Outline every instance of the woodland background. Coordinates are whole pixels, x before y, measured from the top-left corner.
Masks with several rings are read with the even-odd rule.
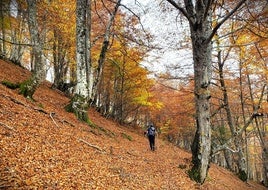
[[[90,47],[93,79],[98,86],[90,106],[95,109],[103,116],[125,125],[136,127],[144,127],[150,120],[157,126],[161,137],[186,150],[190,150],[195,131],[194,93],[193,74],[181,77],[179,72],[173,72],[180,65],[170,65],[166,72],[156,75],[140,64],[150,51],[157,48],[149,42],[154,38],[148,31],[140,30],[139,17],[124,4],[115,12],[116,3],[112,1],[91,1],[91,26]],[[268,98],[267,89],[267,32],[267,1],[258,1],[247,4],[247,9],[233,17],[218,32],[213,41],[213,73],[211,91],[211,108],[212,142],[213,150],[212,161],[217,164],[226,168],[235,173],[239,173],[241,157],[245,158],[246,171],[246,179],[250,179],[267,184],[268,159],[267,152],[267,132],[268,128],[267,123]],[[77,82],[76,63],[76,1],[38,1],[36,6],[38,26],[36,31],[38,35],[38,40],[42,49],[41,59],[44,63],[45,72],[50,74],[46,76],[52,83],[51,88],[60,90],[67,96],[72,97]],[[12,62],[33,72],[36,70],[36,58],[32,46],[33,41],[28,26],[30,25],[26,1],[1,0],[0,22],[1,26],[0,40],[1,44],[0,49],[1,58]],[[167,15],[168,7],[163,2],[160,6]],[[108,37],[109,42],[103,58],[103,48]],[[238,131],[242,131],[240,138],[236,137]],[[190,49],[191,45],[179,46]],[[228,1],[227,5],[232,6],[233,1]],[[7,85],[8,81],[1,79],[3,83]],[[182,39],[187,41],[189,36]],[[245,176],[238,176],[243,180]],[[1,72],[5,72],[1,67]]]

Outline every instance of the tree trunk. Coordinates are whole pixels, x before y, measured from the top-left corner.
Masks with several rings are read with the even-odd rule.
[[[267,147],[263,147],[262,154],[263,168],[263,172],[262,170],[263,174],[263,183],[267,188],[268,186],[268,147],[266,144],[265,146]]]
[[[97,100],[99,84],[101,80],[103,69],[103,65],[105,61],[106,54],[108,49],[111,32],[112,25],[114,21],[115,17],[121,2],[121,0],[118,0],[115,6],[114,10],[110,16],[110,19],[106,28],[103,41],[101,50],[98,61],[98,66],[96,71],[96,75],[94,79],[92,90],[92,98],[94,98],[93,100],[94,104]]]
[[[211,77],[211,63],[212,49],[211,42],[209,38],[212,32],[210,18],[211,20],[211,15],[210,11],[206,12],[206,6],[198,1],[194,8],[192,1],[185,1],[185,6],[189,16],[193,18],[189,20],[191,35],[194,66],[194,77],[195,85],[194,85],[196,117],[196,127],[197,127],[193,143],[191,148],[192,150],[192,158],[193,166],[191,170],[190,175],[194,180],[200,183],[204,182],[206,178],[210,162],[211,148],[211,137],[210,114],[210,105],[209,101],[210,97],[210,91],[209,89]]]
[[[196,181],[200,183],[204,183],[208,171],[211,152],[211,137],[210,114],[210,104],[209,106],[210,93],[209,89],[211,77],[211,70],[212,66],[211,64],[212,48],[211,41],[213,37],[222,24],[244,4],[246,0],[241,0],[225,17],[221,19],[221,22],[216,25],[212,31],[211,25],[211,14],[213,1],[207,0],[200,1],[184,0],[184,8],[180,6],[180,3],[177,3],[173,0],[166,0],[183,14],[188,20],[190,28],[193,52],[194,67],[195,95],[196,117],[196,125],[197,129],[195,135],[194,141],[192,145],[192,157],[193,166],[190,172],[191,177]]]
[[[223,70],[224,62],[221,61],[221,51],[218,51],[218,63],[220,83],[222,91],[223,97],[224,108],[226,112],[227,118],[227,122],[231,132],[233,138],[235,138],[234,143],[235,146],[238,151],[238,158],[237,162],[239,177],[244,181],[248,180],[247,179],[246,160],[244,154],[243,149],[241,145],[244,142],[241,142],[242,136],[243,135],[240,135],[236,136],[236,132],[234,123],[233,122],[231,109],[230,108],[228,95],[227,90],[225,83],[224,75],[223,74]],[[242,91],[241,93],[241,99],[242,97]],[[242,110],[244,110],[243,107],[242,105]],[[218,43],[218,38],[217,41]],[[245,118],[244,121],[245,123]]]
[[[238,175],[241,180],[246,181],[247,179],[247,160],[245,156],[244,149],[243,147],[245,143],[244,142],[243,133],[237,135],[236,132],[237,132],[236,130],[234,135],[233,133],[234,139],[234,144],[238,151],[237,156],[238,154],[238,157],[236,161],[237,162],[238,170]],[[239,77],[240,97],[241,108],[243,120],[244,125],[246,124],[245,105],[243,89],[243,84],[242,79],[243,81],[242,66],[242,62],[240,59],[239,72]],[[241,56],[240,54],[240,58],[242,58]],[[245,132],[246,130],[242,131]]]
[[[1,57],[5,58],[6,56],[6,45],[5,38],[6,40],[5,29],[5,23],[4,19],[5,17],[4,10],[8,10],[7,6],[6,8],[5,6],[6,2],[3,0],[1,0],[0,5],[0,10],[1,26],[2,37],[1,42],[2,40],[0,51],[0,59]]]
[[[266,126],[264,120],[264,119],[262,116],[258,118],[255,118],[256,127],[257,129],[257,133],[260,143],[262,151],[262,166],[263,164],[262,172],[262,176],[263,184],[268,187],[268,147],[267,134]]]
[[[76,59],[76,75],[77,79],[76,83],[75,94],[71,101],[71,102],[67,107],[68,111],[70,111],[76,114],[77,118],[83,121],[88,122],[89,122],[88,114],[87,114],[89,95],[88,72],[87,74],[88,69],[87,68],[88,64],[87,61],[88,61],[87,57],[89,48],[88,47],[87,36],[88,28],[87,30],[88,24],[87,22],[88,0],[77,0],[76,3]]]
[[[11,33],[12,33],[12,40],[13,44],[11,48],[10,59],[11,61],[17,65],[20,65],[21,67],[21,60],[24,52],[25,46],[21,45],[20,45],[23,41],[23,33],[25,29],[24,14],[25,14],[22,10],[22,8],[20,4],[18,2],[18,7],[17,14],[16,18],[18,22],[18,27],[14,27]],[[12,23],[10,27],[12,28]]]
[[[86,40],[87,33],[86,35],[87,29],[86,16],[87,4],[87,0],[77,0],[76,25],[76,51],[77,75],[77,84],[76,88],[75,93],[85,97],[85,98],[88,97],[88,85],[87,81],[86,64],[87,66],[86,59],[87,50],[86,43],[87,38]]]
[[[87,2],[86,19],[86,30],[87,28],[86,37],[86,42],[85,40],[86,46],[86,71],[87,75],[88,91],[88,100],[90,100],[92,99],[91,94],[92,96],[93,86],[93,70],[91,58],[91,23],[91,17],[92,19],[91,12],[91,0],[88,0]]]
[[[191,31],[193,48],[194,66],[195,95],[196,113],[196,125],[197,129],[195,135],[194,141],[192,147],[193,160],[192,161],[194,165],[192,169],[192,176],[197,182],[203,183],[207,175],[210,160],[211,148],[211,138],[210,115],[210,104],[209,106],[210,93],[209,89],[211,72],[211,44],[205,42],[206,36],[203,34],[208,34],[209,30],[207,23],[203,26],[197,27],[197,30],[192,27]],[[206,28],[207,32],[201,31]]]
[[[45,63],[42,59],[42,52],[43,46],[39,31],[38,32],[37,11],[36,0],[27,0],[28,10],[28,24],[31,37],[32,47],[33,56],[34,60],[34,70],[32,75],[30,79],[22,84],[20,90],[20,91],[25,97],[32,98],[37,88],[40,84],[42,82],[45,80],[46,72],[46,67]]]
[[[66,81],[67,77],[67,73],[69,66],[68,62],[66,59],[66,50],[67,46],[66,44],[60,35],[57,30],[54,30],[53,49],[53,63],[54,75],[54,81],[52,87],[60,90],[63,92],[68,92],[68,86]],[[67,83],[70,84],[72,83]]]

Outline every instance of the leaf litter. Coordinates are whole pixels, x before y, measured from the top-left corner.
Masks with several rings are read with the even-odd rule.
[[[227,189],[239,190],[266,189],[254,182],[244,183],[229,171],[212,164],[206,182],[201,186],[188,178],[187,171],[191,166],[191,154],[160,139],[156,138],[157,149],[154,153],[150,151],[147,140],[140,129],[133,129],[127,126],[122,126],[111,120],[104,118],[93,109],[89,109],[89,118],[100,128],[94,129],[76,119],[74,115],[65,111],[64,106],[70,101],[63,93],[50,89],[50,82],[44,82],[34,96],[35,101],[31,101],[18,94],[16,90],[11,90],[0,84],[0,189],[98,189],[118,189],[122,190],[141,189],[181,190],[200,189],[222,190]],[[7,80],[14,82],[26,80],[30,73],[15,65],[0,60],[0,81]]]

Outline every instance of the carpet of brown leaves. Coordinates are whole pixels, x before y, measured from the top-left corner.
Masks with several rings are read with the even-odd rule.
[[[27,100],[15,90],[10,90],[0,83],[0,189],[118,189],[122,190],[127,189],[143,189],[184,190],[188,189],[237,190],[266,189],[254,182],[244,183],[228,171],[212,164],[206,182],[202,185],[197,184],[189,179],[186,172],[190,167],[191,155],[186,152],[163,141],[159,138],[156,139],[157,149],[154,153],[149,150],[147,140],[139,130],[119,125],[115,122],[103,118],[94,110],[89,110],[90,119],[100,127],[92,128],[77,120],[73,114],[65,112],[64,107],[69,101],[61,92],[50,89],[51,83],[44,82],[34,96],[35,101]],[[24,81],[31,73],[15,65],[0,60],[0,81],[7,80],[14,82]]]

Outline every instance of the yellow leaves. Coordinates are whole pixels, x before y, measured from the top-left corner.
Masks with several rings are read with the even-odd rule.
[[[145,106],[152,106],[153,104],[152,103],[148,101],[148,96],[147,95],[143,96],[142,95],[134,98],[133,97],[134,102],[140,105]]]

